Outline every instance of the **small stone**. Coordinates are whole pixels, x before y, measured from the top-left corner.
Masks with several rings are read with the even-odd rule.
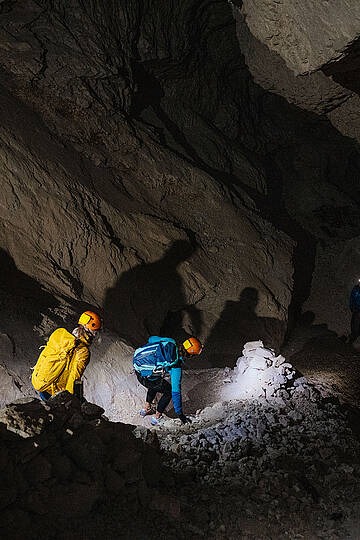
[[[280,367],[281,365],[285,363],[286,359],[281,355],[278,356],[273,359],[276,368]]]
[[[296,379],[293,384],[294,384],[294,388],[295,387],[302,385],[306,385],[308,381],[306,378],[307,377],[300,377]]]
[[[263,347],[263,342],[259,340],[260,341],[247,342],[244,347],[243,352],[244,355],[249,352],[253,350],[255,350],[260,347]]]

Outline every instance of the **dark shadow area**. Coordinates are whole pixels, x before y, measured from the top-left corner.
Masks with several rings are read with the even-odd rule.
[[[254,201],[263,218],[268,220],[276,227],[296,241],[293,258],[294,270],[294,288],[289,310],[289,332],[293,328],[300,313],[302,304],[310,295],[312,276],[315,264],[316,248],[316,239],[308,232],[287,212],[283,195],[283,174],[276,162],[276,153],[268,154],[263,157],[263,165],[266,170],[268,191],[266,195],[247,185],[234,175],[226,171],[213,168],[200,157],[197,151],[188,141],[185,135],[176,124],[166,113],[160,103],[164,93],[159,82],[151,72],[147,72],[143,66],[137,64],[136,72],[141,82],[140,88],[152,88],[151,92],[138,91],[134,116],[141,116],[141,110],[151,107],[164,129],[157,127],[157,132],[163,144],[169,147],[165,133],[170,134],[172,141],[176,143],[176,148],[170,146],[172,150],[180,157],[189,161],[195,166],[203,170],[220,183],[229,187],[230,191],[235,190],[234,194],[235,198],[239,195],[238,187]],[[300,111],[299,114],[309,115],[309,113]],[[247,151],[242,149],[246,155]]]
[[[18,269],[12,257],[4,250],[0,248],[0,306],[2,317],[0,323],[0,330],[12,333],[22,332],[24,322],[33,327],[41,324],[43,319],[43,314],[52,308],[52,313],[51,318],[60,326],[65,326],[70,329],[77,324],[78,316],[83,312],[90,309],[95,311],[102,315],[101,309],[85,302],[79,301],[64,295],[58,295],[56,297],[46,290],[41,284],[31,277]],[[53,310],[61,305],[61,298],[69,306],[73,309],[75,314],[72,320],[63,321]],[[39,338],[41,342],[44,338]]]
[[[282,348],[281,352],[291,364],[313,382],[319,385],[323,385],[343,400],[360,406],[360,368],[358,347],[356,343],[352,346],[346,343],[333,331],[329,330],[326,324],[314,324],[315,314],[308,311],[301,314],[297,324],[292,333],[291,338]]]
[[[51,294],[44,290],[38,282],[17,268],[13,259],[6,251],[0,248],[0,304],[2,316],[1,326],[8,328],[13,323],[22,323],[24,319],[30,321],[34,327],[41,322],[42,318],[41,311],[52,307],[56,307],[60,304]]]
[[[328,63],[322,70],[326,76],[331,76],[333,80],[342,86],[360,95],[360,37],[351,44],[345,57],[338,61]]]
[[[160,101],[164,93],[158,81],[152,74],[147,72],[141,65],[137,63],[137,73],[141,82],[140,88],[152,88],[150,92],[139,91],[137,96],[135,114],[140,114],[143,108],[150,106],[158,118],[177,144],[177,148],[183,149],[184,153],[178,154],[184,159],[190,159],[195,167],[199,167],[222,184],[226,184],[231,189],[239,187],[255,202],[263,217],[271,222],[276,227],[295,240],[296,244],[294,250],[293,260],[294,268],[294,287],[291,302],[289,308],[288,330],[291,331],[301,311],[301,306],[310,294],[313,270],[315,265],[316,247],[316,239],[309,233],[294,219],[287,212],[283,195],[283,177],[274,155],[269,154],[264,157],[263,162],[268,181],[268,192],[266,196],[242,182],[235,176],[224,171],[214,169],[202,160],[194,147],[190,145],[184,134],[165,112],[161,106]],[[166,144],[164,134],[162,134],[162,143]]]
[[[309,296],[311,291],[312,278],[315,266],[316,250],[316,239],[307,231],[291,216],[287,210],[283,195],[283,185],[285,180],[276,160],[276,156],[268,155],[265,159],[265,168],[268,179],[268,203],[272,211],[272,215],[271,220],[274,225],[292,238],[296,242],[294,249],[292,262],[294,267],[292,296],[288,309],[288,323],[287,333],[284,339],[287,339],[295,325],[301,315],[301,310],[303,304]]]
[[[178,311],[169,311],[166,316],[160,329],[160,334],[164,336],[171,337],[177,341],[177,343],[181,343],[190,337],[200,335],[202,327],[202,312],[194,305],[186,305],[184,308]],[[190,322],[185,330],[184,325],[184,318],[186,314]]]
[[[181,330],[182,312],[188,312],[191,320],[191,326],[195,334],[199,334],[201,330],[201,314],[195,306],[188,306],[184,295],[182,279],[177,269],[180,264],[190,258],[196,250],[196,246],[189,241],[183,240],[177,240],[169,247],[162,258],[152,263],[142,263],[121,275],[115,287],[108,290],[106,296],[104,306],[104,313],[105,325],[118,333],[120,337],[130,344],[136,347],[147,341],[149,335],[157,335],[161,332],[166,335],[177,338]]]
[[[234,200],[234,205],[239,205],[239,192],[243,192],[254,201],[262,217],[293,238],[297,244],[294,260],[295,272],[295,285],[290,313],[290,322],[295,321],[310,290],[315,254],[315,240],[288,214],[282,195],[282,184],[288,180],[275,161],[277,149],[294,148],[301,139],[327,140],[344,150],[344,166],[349,167],[349,148],[354,152],[352,171],[345,177],[343,189],[359,200],[360,196],[354,185],[357,174],[357,144],[339,133],[327,119],[289,104],[285,99],[265,91],[255,84],[242,56],[236,36],[235,22],[231,13],[230,4],[209,3],[209,21],[215,20],[213,8],[222,10],[215,26],[195,26],[187,30],[195,35],[189,37],[190,47],[184,46],[183,52],[148,61],[132,60],[133,73],[138,89],[130,116],[139,121],[136,127],[147,125],[142,115],[144,109],[151,109],[156,125],[148,124],[158,135],[162,144],[184,160],[207,173],[222,185],[227,187]],[[87,188],[96,191],[114,207],[131,211],[131,205],[138,207],[137,201],[133,201],[121,183],[122,170],[113,177],[110,169],[94,167],[70,147],[60,146],[40,117],[6,91],[2,113],[7,109],[12,113],[3,115],[9,130],[13,130],[16,124],[28,147],[35,147],[40,157],[40,149],[46,148],[46,154],[57,157],[61,163],[65,163],[70,175]],[[176,105],[181,108],[182,102],[203,120],[213,132],[232,144],[250,160],[252,155],[266,167],[268,193],[264,194],[247,185],[242,178],[233,173],[230,161],[227,170],[216,168],[210,160],[202,157],[201,146],[205,142],[199,137],[199,142],[189,138],[181,122],[176,121],[163,98],[176,96]],[[162,333],[177,334],[184,307],[183,294],[171,293],[169,285],[165,287],[168,298],[175,297],[175,303],[164,301],[146,300],[147,295],[152,296],[142,284],[144,291],[135,291],[135,307],[129,304],[125,311],[133,322],[123,322],[126,318],[116,300],[116,288],[107,295],[105,304],[110,306],[108,322],[131,336],[130,327],[138,325],[138,316],[133,315],[141,304],[142,295],[151,308],[141,308],[147,313],[152,311],[161,315],[145,315],[148,322],[140,324],[141,334],[153,327]],[[191,93],[192,102],[184,103],[185,93],[177,92],[185,75],[197,70],[198,58],[204,52],[204,61],[223,49],[228,62],[224,65],[221,56],[214,56],[223,71],[223,78],[216,76],[212,79],[195,79],[203,83],[202,93]],[[222,129],[211,114],[222,101],[229,101],[231,111],[239,113],[239,131],[236,139],[227,133],[227,118]],[[186,306],[194,311],[189,314],[195,334],[200,324],[200,314],[196,307]],[[209,107],[201,107],[208,98],[207,86],[219,87]],[[126,279],[132,292],[133,280],[127,276],[118,297],[134,294],[125,291]],[[329,169],[329,182],[338,186],[343,182]],[[120,240],[114,237],[111,225],[105,223],[110,238],[117,246]],[[218,40],[207,41],[207,36],[215,35],[219,27],[223,30]],[[24,120],[31,125],[40,128],[26,131],[22,127]],[[153,282],[157,277],[148,279],[150,291],[158,289]],[[146,276],[146,264],[139,265],[139,275]],[[276,117],[288,118],[289,122],[276,125]],[[175,280],[173,288],[182,291],[182,285]],[[202,41],[195,39],[191,48],[191,37],[200,38],[205,29]],[[102,183],[94,182],[101,171]],[[132,170],[126,170],[127,177],[131,179]],[[81,294],[78,284],[74,282],[74,288]],[[222,91],[231,85],[228,95]],[[262,134],[267,123],[271,128]],[[270,141],[269,131],[275,132]],[[240,0],[231,3],[240,6]],[[209,72],[200,72],[208,77]]]
[[[238,301],[227,301],[220,317],[212,329],[210,334],[205,344],[205,349],[202,355],[203,359],[209,362],[212,367],[233,367],[236,363],[237,358],[242,355],[242,350],[245,343],[250,341],[263,340],[265,347],[277,349],[282,341],[285,330],[285,323],[277,319],[273,318],[259,317],[256,313],[259,298],[258,291],[254,288],[250,287],[246,287],[241,293]]]
[[[318,115],[289,103],[282,96],[270,93],[255,83],[241,53],[236,36],[235,23],[226,5],[218,15],[223,24],[223,33],[217,34],[217,49],[226,48],[228,63],[224,69],[222,83],[211,73],[202,71],[202,66],[195,53],[167,59],[135,62],[133,68],[138,87],[132,115],[143,126],[152,128],[158,140],[171,151],[194,166],[204,171],[221,184],[227,186],[233,198],[234,205],[246,206],[246,196],[242,202],[242,192],[253,200],[262,217],[295,241],[293,260],[294,270],[294,287],[289,310],[289,333],[293,329],[301,313],[301,307],[310,294],[312,278],[315,263],[317,239],[297,221],[295,213],[290,213],[283,195],[283,186],[290,181],[289,172],[296,167],[296,150],[300,144],[306,146],[310,140],[328,143],[328,160],[326,180],[342,193],[348,194],[355,200],[360,201],[355,179],[360,146],[356,141],[342,135],[325,116]],[[267,193],[262,193],[255,188],[247,185],[243,178],[233,173],[229,158],[227,170],[214,167],[210,159],[203,158],[201,136],[196,140],[189,137],[186,121],[182,122],[181,113],[173,114],[171,107],[184,108],[185,119],[188,109],[199,118],[199,125],[206,123],[210,132],[233,145],[251,162],[261,163],[265,170],[267,181]],[[240,111],[238,139],[231,138],[225,130],[220,130],[211,116],[203,112],[211,109],[202,102],[208,98],[213,101],[215,113],[222,99],[233,101],[232,105]],[[210,90],[205,89],[201,97],[194,91],[194,102],[189,101],[191,93],[183,90],[181,79],[185,64],[189,64],[195,75],[188,76],[190,85],[205,73]],[[335,163],[340,147],[346,157],[346,166],[339,172]],[[352,218],[354,233],[359,222],[357,215]],[[175,94],[175,89],[179,90],[177,103],[172,99]],[[211,48],[215,42],[204,41]],[[282,160],[286,160],[289,167],[282,166]],[[271,122],[274,129],[268,129]],[[232,2],[238,6],[242,2]]]

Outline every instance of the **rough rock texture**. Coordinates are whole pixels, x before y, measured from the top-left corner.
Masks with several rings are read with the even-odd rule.
[[[340,5],[333,2],[306,2],[300,3],[263,1],[230,2],[237,24],[237,35],[240,47],[255,82],[263,88],[284,98],[311,115],[314,127],[321,118],[323,132],[313,147],[309,142],[313,137],[309,130],[303,139],[296,133],[300,145],[291,149],[287,146],[287,156],[278,151],[275,160],[279,172],[285,172],[286,181],[283,191],[284,203],[293,219],[321,243],[316,260],[316,268],[307,306],[316,314],[316,322],[327,322],[331,329],[343,332],[348,326],[349,317],[346,311],[347,298],[356,273],[355,259],[350,246],[355,246],[359,221],[359,196],[356,177],[359,166],[359,128],[360,122],[359,89],[359,33],[360,7],[357,1],[344,2]],[[334,258],[333,253],[341,254],[342,266]],[[331,146],[335,152],[332,156],[327,152]],[[337,164],[342,164],[342,173],[338,169]],[[339,132],[349,139],[339,137]],[[342,246],[344,239],[349,243]]]
[[[159,35],[152,28],[163,24],[163,16],[173,8],[162,3],[160,10],[147,4],[140,10],[140,3],[87,3],[75,2],[68,11],[59,2],[2,2],[0,61],[3,71],[3,88],[0,106],[3,119],[0,137],[2,142],[1,169],[3,192],[1,244],[12,256],[17,267],[36,279],[55,295],[83,301],[104,309],[107,324],[115,329],[130,343],[138,343],[149,333],[159,332],[167,318],[177,317],[189,331],[205,336],[220,314],[225,298],[236,299],[245,287],[251,285],[259,291],[259,313],[286,322],[291,287],[293,242],[260,216],[253,201],[238,187],[235,195],[219,176],[207,156],[189,157],[191,141],[181,127],[170,129],[175,120],[156,108],[158,83],[144,66],[155,58],[160,68],[164,55],[172,54],[174,67],[186,60],[198,28],[190,27],[180,47],[181,37],[177,33],[165,54],[159,43],[149,43],[149,35]],[[234,175],[253,188],[264,189],[263,169],[243,154],[237,152]],[[170,150],[156,125],[147,125],[147,117],[132,122],[150,104],[163,123],[188,152]],[[232,22],[230,10],[206,6],[206,17],[221,17]],[[194,2],[187,2],[177,10],[186,25],[193,16]],[[203,38],[213,50],[218,32],[216,23],[208,22],[210,35]],[[201,75],[202,60],[194,49],[192,63],[198,79]],[[210,143],[203,150],[215,154]],[[199,132],[193,128],[191,138],[198,137]],[[163,91],[170,92],[169,81]],[[221,123],[220,105],[217,123]]]
[[[313,324],[314,318],[314,312],[308,311],[303,314],[303,323],[298,325],[291,338],[282,349],[282,354],[301,372],[313,383],[317,386],[326,386],[341,402],[360,407],[360,374],[359,353],[359,344],[352,345],[345,342],[345,340],[333,331],[329,330],[326,324]]]
[[[2,537],[62,540],[69,538],[207,538],[256,538],[260,539],[290,537],[356,538],[359,531],[359,503],[357,495],[360,480],[358,412],[342,408],[329,394],[325,397],[324,389],[310,384],[281,356],[275,357],[273,351],[264,348],[261,341],[245,344],[242,357],[234,370],[223,370],[223,390],[232,387],[232,400],[221,401],[196,413],[191,425],[181,426],[180,421],[167,419],[163,425],[150,431],[143,427],[109,422],[103,415],[103,408],[86,401],[82,404],[67,392],[61,392],[45,404],[36,399],[22,399],[0,410],[0,469],[2,481],[0,492],[0,529]],[[243,380],[252,371],[262,372],[257,388],[245,398]],[[258,397],[264,385],[275,390],[273,397]],[[278,375],[286,374],[286,380],[274,380],[274,369]],[[154,514],[161,514],[161,519],[154,520]]]
[[[285,59],[287,65],[296,75],[309,73],[321,69],[325,64],[341,60],[345,58],[351,45],[360,37],[359,23],[360,19],[360,6],[356,0],[346,0],[341,3],[322,1],[318,2],[310,0],[300,3],[291,3],[282,1],[254,0],[243,0],[243,10],[246,14],[246,21],[252,33],[261,41],[265,42],[269,49],[276,52]]]
[[[77,310],[90,305],[104,311],[106,324],[128,343],[137,345],[150,333],[172,333],[180,327],[208,341],[204,365],[218,366],[234,362],[237,352],[248,339],[262,339],[266,346],[278,349],[284,338],[288,315],[292,324],[310,293],[318,240],[332,250],[332,242],[358,236],[360,192],[356,187],[360,160],[355,136],[358,132],[356,72],[358,49],[354,10],[349,21],[350,2],[338,11],[330,48],[323,47],[330,30],[322,26],[315,38],[309,13],[319,10],[318,22],[322,21],[323,5],[266,2],[212,2],[189,0],[104,2],[14,1],[0,2],[1,129],[0,176],[2,182],[0,244],[5,251],[1,258],[10,269],[3,285],[11,284],[10,270],[15,268],[36,279],[32,291],[45,287],[52,297],[42,294],[35,325],[42,337]],[[12,303],[9,316],[0,329],[15,345],[15,355],[8,355],[13,370],[24,383],[30,361],[26,343],[32,327],[30,316],[25,339],[14,320],[20,311]],[[315,286],[312,307],[317,315],[323,311],[324,295],[316,293]],[[305,57],[312,61],[306,69],[311,75],[300,76],[299,61]],[[25,287],[25,297],[33,299],[38,296]],[[278,36],[272,35],[273,23],[281,28]],[[287,24],[292,30],[290,38],[282,32]],[[328,20],[336,15],[332,3]],[[300,34],[294,28],[301,19]],[[338,318],[339,304],[332,312]]]
[[[240,45],[254,78],[262,87],[286,97],[290,102],[317,113],[331,113],[327,116],[337,129],[345,135],[358,138],[358,130],[360,111],[357,94],[359,93],[359,37],[360,6],[356,0],[344,2],[340,6],[335,3],[319,2],[287,3],[260,0],[256,2],[244,1],[241,9],[233,8],[238,22],[238,34]],[[340,107],[338,114],[330,112]],[[346,122],[341,121],[346,114]]]
[[[299,391],[303,392],[307,382],[306,377],[298,378],[292,365],[286,362],[285,358],[281,355],[276,356],[274,351],[264,348],[263,341],[247,342],[243,350],[243,356],[239,358],[233,372],[228,378],[231,383],[225,391],[230,397],[233,391],[237,398],[258,398],[263,397],[267,398],[277,396],[282,398],[287,397],[295,391]]]
[[[333,110],[349,99],[352,95],[351,91],[343,87],[327,77],[323,72],[319,71],[299,76],[287,65],[284,57],[273,52],[270,48],[267,40],[258,39],[249,26],[249,18],[239,11],[235,11],[237,23],[237,34],[241,50],[255,80],[261,87],[286,97],[289,102],[305,109],[319,114],[323,114]]]
[[[1,515],[0,528],[2,537],[15,537],[38,538],[40,534],[45,538],[76,537],[82,529],[81,522],[86,523],[95,515],[101,501],[117,507],[118,528],[124,528],[130,532],[134,530],[133,523],[137,523],[137,535],[145,526],[146,518],[141,517],[143,503],[150,498],[165,511],[160,493],[154,487],[171,481],[171,477],[162,471],[160,460],[156,448],[156,435],[151,437],[152,447],[132,434],[133,426],[109,422],[102,417],[103,409],[88,402],[82,404],[66,392],[62,392],[44,405],[37,399],[22,399],[0,411],[0,436],[1,440],[0,465],[2,480],[0,494]],[[176,519],[175,510],[180,508],[179,502],[173,499],[174,512],[170,512],[172,519]],[[94,532],[99,535],[99,530],[95,528]]]
[[[291,103],[317,114],[326,114],[332,125],[344,135],[359,140],[359,127],[360,111],[358,95],[360,89],[358,84],[359,74],[359,6],[356,1],[343,3],[341,7],[334,3],[320,2],[310,2],[294,4],[279,2],[260,2],[244,2],[241,9],[234,6],[233,10],[237,23],[237,34],[241,50],[255,80],[262,88],[283,96]],[[335,16],[336,23],[331,22]]]
[[[16,372],[10,370],[8,366],[10,365],[14,354],[13,348],[13,344],[7,334],[0,334],[0,370],[1,392],[1,403],[7,403],[14,399],[20,398],[22,394],[20,393],[21,383]]]
[[[245,344],[242,356],[234,370],[228,370],[224,384],[231,389],[231,401],[223,401],[206,408],[193,417],[193,424],[180,431],[170,419],[157,429],[161,446],[167,453],[168,466],[193,482],[188,488],[191,506],[191,489],[201,482],[204,504],[208,504],[208,512],[198,509],[196,526],[206,532],[224,533],[224,537],[235,538],[237,531],[259,538],[275,537],[336,538],[357,537],[360,526],[358,513],[359,501],[353,494],[358,492],[360,482],[358,412],[341,407],[326,389],[312,385],[281,356],[275,357],[273,351],[264,348],[261,341]],[[256,528],[253,522],[254,518],[264,522]],[[222,501],[220,513],[218,501]]]

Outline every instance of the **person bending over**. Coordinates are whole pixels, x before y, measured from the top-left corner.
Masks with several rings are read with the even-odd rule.
[[[133,364],[138,381],[148,390],[147,392],[145,408],[140,411],[141,417],[151,413],[151,405],[157,393],[163,394],[158,403],[156,414],[151,419],[151,424],[156,425],[161,422],[163,413],[172,398],[176,414],[177,414],[183,424],[191,421],[183,414],[182,408],[181,389],[182,365],[185,358],[200,354],[202,350],[202,346],[199,340],[195,337],[191,337],[178,346],[173,338],[155,336],[151,336],[146,345],[137,349],[134,354]],[[170,374],[171,384],[164,378]]]

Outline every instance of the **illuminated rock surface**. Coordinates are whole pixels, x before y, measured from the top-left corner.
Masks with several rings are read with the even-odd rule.
[[[267,0],[215,2],[193,0],[123,1],[0,0],[0,188],[0,406],[19,398],[36,398],[29,380],[41,346],[57,326],[73,330],[79,313],[90,306],[104,315],[105,332],[95,345],[85,378],[85,397],[102,408],[110,420],[138,424],[136,435],[153,442],[157,439],[146,430],[149,419],[138,419],[145,393],[131,372],[132,347],[142,344],[149,334],[198,335],[205,343],[204,353],[184,373],[184,408],[196,421],[189,428],[169,419],[159,433],[166,463],[173,469],[174,479],[159,468],[159,455],[132,436],[130,427],[92,418],[73,403],[49,412],[35,400],[1,410],[1,419],[11,430],[0,429],[1,518],[11,535],[47,539],[140,537],[173,538],[267,538],[358,537],[359,449],[355,421],[334,399],[360,405],[360,371],[357,351],[338,339],[349,331],[348,295],[359,270],[360,193],[358,183],[360,162],[359,2],[287,2]],[[248,348],[235,366],[246,341],[262,340],[255,349]],[[157,479],[144,476],[148,467]]]
[[[223,524],[230,538],[238,527],[245,536],[251,533],[260,538],[295,536],[344,538],[359,530],[358,512],[360,508],[358,498],[352,495],[360,490],[360,468],[359,459],[360,445],[358,425],[360,413],[340,406],[325,387],[317,387],[298,374],[282,356],[278,357],[258,343],[247,343],[234,371],[227,370],[223,394],[229,401],[223,401],[204,409],[194,417],[191,425],[180,429],[176,427],[176,421],[167,420],[157,429],[161,446],[168,454],[166,459],[169,467],[201,484],[205,493],[211,487],[217,499],[223,501],[220,507],[212,500],[207,514],[213,518],[209,523],[199,521],[198,526],[218,531]],[[256,515],[263,524],[264,530],[257,529],[252,520]]]

